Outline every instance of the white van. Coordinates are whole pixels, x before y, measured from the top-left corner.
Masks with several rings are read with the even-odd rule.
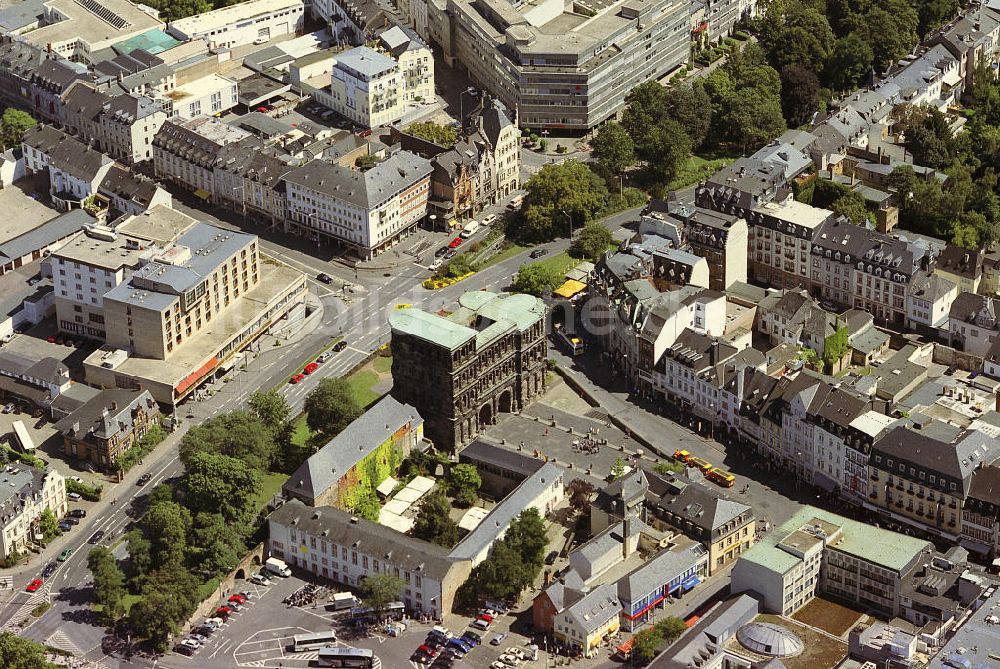
[[[460,234],[461,238],[468,238],[472,236],[479,231],[480,227],[479,221],[472,220],[467,223],[463,228]]]
[[[285,562],[272,556],[265,561],[265,567],[268,571],[281,577],[291,577],[291,571]]]

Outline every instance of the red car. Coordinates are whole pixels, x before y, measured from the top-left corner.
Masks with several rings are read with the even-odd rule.
[[[297,374],[293,376],[292,376],[289,381],[292,384],[296,384],[303,380],[305,378],[303,374]]]
[[[29,583],[26,588],[26,592],[35,592],[41,587],[43,583],[42,579],[36,578]]]
[[[455,237],[449,244],[449,248],[453,249],[459,247],[463,242],[462,238],[460,237]]]
[[[231,615],[232,611],[229,607],[221,606],[215,612],[213,616],[221,618],[226,619]]]
[[[419,653],[422,653],[432,658],[437,656],[437,651],[426,645],[422,645],[417,649]]]
[[[237,603],[242,605],[248,600],[244,595],[240,594],[234,594],[228,598],[228,601]]]
[[[303,370],[303,373],[307,375],[311,374],[317,370],[319,366],[318,363],[313,362],[306,365]]]

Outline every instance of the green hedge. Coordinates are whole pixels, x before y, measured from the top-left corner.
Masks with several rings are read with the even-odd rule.
[[[72,479],[66,479],[66,489],[68,493],[77,493],[84,499],[88,501],[100,501],[102,490],[102,486],[90,486]]]

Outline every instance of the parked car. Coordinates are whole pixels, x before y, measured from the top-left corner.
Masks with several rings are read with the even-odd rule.
[[[82,500],[82,496],[78,493],[74,492],[69,492],[71,493],[67,493],[67,498],[71,500],[72,501],[78,501]]]
[[[75,509],[68,512],[68,516],[79,519],[85,518],[87,514],[86,510],[82,509]]]
[[[418,647],[417,652],[425,655],[429,657],[435,657],[438,655],[438,651],[425,644]]]
[[[340,352],[347,348],[347,344],[346,340],[340,340],[331,348],[335,352]]]
[[[333,284],[333,279],[328,274],[324,273],[317,274],[317,280],[325,284]]]
[[[214,617],[221,618],[226,621],[233,612],[232,609],[226,606],[219,606],[214,613]]]
[[[295,374],[289,379],[289,383],[293,384],[297,384],[302,381],[305,377],[303,374]]]
[[[102,530],[98,530],[88,539],[88,543],[94,545],[98,544],[106,533]]]
[[[263,586],[268,586],[272,583],[269,578],[261,573],[259,573],[251,576],[249,580],[252,583]]]
[[[224,622],[221,618],[217,617],[212,617],[204,620],[203,626],[207,626],[213,629],[217,629],[222,626]]]
[[[558,556],[558,551],[552,551],[545,557],[545,564],[550,565],[554,564]]]
[[[176,653],[182,654],[186,656],[190,656],[194,654],[197,649],[183,643],[179,643],[174,649]]]
[[[35,592],[43,585],[43,579],[37,578],[31,581],[26,587],[27,592]]]
[[[477,644],[482,642],[482,636],[476,632],[470,630],[466,630],[462,636],[468,638],[474,639]]]
[[[189,637],[184,639],[179,643],[183,646],[190,648],[194,650],[198,649],[201,645],[198,641]]]
[[[530,252],[529,257],[535,259],[542,257],[548,253],[547,249],[540,248],[534,250]]]
[[[58,525],[59,529],[63,532],[67,532],[71,531],[74,525],[69,519],[64,519]]]
[[[230,596],[227,600],[231,602],[235,602],[242,605],[247,601],[247,597],[244,595],[238,593]]]
[[[74,552],[73,548],[66,548],[61,552],[57,558],[57,562],[63,562],[67,560]]]
[[[506,633],[496,633],[490,641],[490,645],[499,646],[506,638]]]
[[[202,635],[196,632],[194,632],[188,637],[196,641],[201,645],[202,645],[208,641],[207,635]]]
[[[307,375],[314,373],[319,367],[318,363],[313,362],[306,365],[303,370],[303,373]]]
[[[323,363],[329,360],[332,356],[332,352],[328,350],[320,354],[317,359],[317,362]]]
[[[137,486],[143,486],[150,482],[153,476],[149,473],[145,473],[141,475],[137,481]]]
[[[463,243],[463,239],[460,237],[455,237],[449,244],[449,249],[455,249],[459,247]]]
[[[428,269],[434,271],[440,268],[444,262],[444,258],[437,258],[428,265]]]
[[[445,256],[448,252],[449,251],[449,247],[448,246],[444,246],[440,248],[435,252],[435,257],[438,258]]]
[[[472,626],[482,630],[487,630],[492,622],[484,618],[481,617],[472,622]]]
[[[489,226],[497,220],[497,214],[488,214],[482,218],[481,224],[485,226]]]

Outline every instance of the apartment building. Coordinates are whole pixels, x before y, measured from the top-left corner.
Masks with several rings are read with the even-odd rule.
[[[723,292],[736,282],[746,282],[748,277],[748,226],[744,219],[731,215],[697,207],[689,209],[685,207],[682,214],[684,225],[685,239],[690,252],[706,259],[708,263],[709,277],[708,288]]]
[[[284,160],[266,151],[264,143],[256,137],[248,137],[222,146],[217,155],[214,171],[214,199],[219,205],[240,213],[245,217],[274,224],[284,221],[288,208],[287,197],[281,183],[282,178],[291,168]]]
[[[906,295],[906,320],[905,325],[908,330],[926,331],[947,328],[951,306],[959,294],[958,284],[938,274],[921,271],[914,275]]]
[[[193,119],[176,121],[172,120],[163,124],[153,139],[153,166],[155,176],[182,186],[207,202],[215,202],[215,169],[222,147],[252,137],[248,131],[222,122],[210,116],[201,116]]]
[[[165,95],[164,99],[169,105],[169,117],[190,120],[205,115],[215,116],[233,109],[239,102],[239,86],[236,80],[212,72],[203,76],[188,80],[179,84]]]
[[[973,475],[962,512],[962,545],[969,545],[978,552],[994,555],[1000,552],[1000,467],[989,465],[976,471]]]
[[[458,0],[413,3],[428,13],[426,35],[439,44],[449,62],[462,64],[477,84],[499,98],[510,109],[518,108],[522,122],[531,127],[589,130],[621,109],[628,92],[640,83],[659,78],[683,65],[688,58],[690,31],[690,3],[660,0],[650,5],[637,5],[624,0],[599,7],[589,17],[564,9],[564,4],[552,0],[532,5],[514,5],[498,0],[484,4]]]
[[[85,142],[92,143],[95,148],[126,164],[140,163],[152,159],[152,142],[155,135],[168,117],[160,102],[148,97],[131,95],[109,96],[82,82],[77,82],[63,96],[63,120],[65,129],[80,136]]]
[[[850,422],[845,438],[844,465],[844,475],[841,492],[844,497],[855,504],[862,504],[867,500],[870,481],[869,464],[871,450],[875,442],[895,423],[895,419],[873,410],[869,410],[860,414]]]
[[[351,250],[363,259],[369,259],[388,249],[413,232],[426,214],[431,170],[430,161],[405,151],[398,151],[369,169],[361,169],[316,159],[283,175],[288,205],[288,224],[310,235],[325,238]]]
[[[231,6],[225,7],[169,22],[167,32],[182,41],[204,39],[213,49],[227,49],[259,43],[284,35],[301,33],[304,27],[305,7],[303,0],[251,0]]]
[[[751,276],[757,281],[776,288],[809,287],[811,281],[810,256],[814,240],[818,237],[817,230],[834,215],[831,211],[809,206],[790,198],[780,202],[766,202],[751,209],[749,237],[750,255],[749,260]]]
[[[379,34],[377,39],[379,48],[396,60],[403,75],[403,102],[433,102],[436,98],[433,55],[429,47],[414,31],[407,27],[395,26]]]
[[[57,472],[49,469],[41,470],[15,463],[0,470],[0,559],[8,559],[15,555],[20,555],[37,546],[35,536],[40,533],[39,528],[40,515],[48,509],[58,518],[64,516],[67,510],[67,503],[64,477]]]
[[[393,365],[393,395],[416,408],[425,421],[425,433],[439,449],[457,450],[472,440],[484,426],[494,423],[498,413],[518,410],[543,391],[545,384],[546,339],[544,333],[544,305],[538,298],[517,294],[503,297],[487,291],[464,293],[459,299],[460,307],[449,318],[411,307],[390,312],[392,356],[400,363]]]
[[[446,549],[350,514],[333,507],[308,507],[294,498],[280,507],[269,516],[267,549],[270,555],[283,560],[290,566],[349,587],[358,587],[365,577],[376,574],[393,574],[404,581],[402,599],[408,609],[437,618],[450,611],[455,593],[471,571],[471,563],[452,560]]]
[[[709,270],[707,261],[702,257],[681,249],[669,248],[661,248],[653,251],[652,255],[651,278],[658,289],[665,291],[688,285],[704,288],[708,288],[709,280]]]
[[[987,357],[994,343],[1000,339],[1000,301],[996,298],[962,291],[954,300],[949,311],[948,326],[949,344],[955,348],[979,357]]]
[[[962,531],[962,514],[975,469],[993,463],[1000,455],[994,439],[977,430],[962,430],[951,425],[919,413],[912,413],[906,425],[897,425],[872,445],[869,463],[869,494],[865,506],[890,518],[911,525],[956,542]]]
[[[738,560],[732,572],[732,593],[755,592],[762,597],[764,611],[790,616],[811,600],[817,594],[829,594],[864,607],[868,607],[890,618],[900,615],[902,609],[901,592],[904,579],[918,563],[934,551],[930,542],[895,533],[806,505],[788,521],[765,536]]]
[[[357,125],[368,128],[394,124],[402,120],[406,104],[406,76],[396,60],[367,46],[359,46],[336,55],[332,69],[330,87],[318,90],[312,95],[315,101],[345,117]]]
[[[158,420],[160,414],[158,405],[150,393],[144,390],[105,389],[61,420],[55,426],[62,436],[64,454],[75,459],[88,461],[103,470],[113,469],[120,457],[140,440]]]
[[[112,159],[64,132],[50,126],[36,125],[25,132],[22,142],[25,167],[29,174],[48,174],[49,194],[58,210],[67,211],[73,208],[80,208],[97,193],[100,184],[115,163]]]

